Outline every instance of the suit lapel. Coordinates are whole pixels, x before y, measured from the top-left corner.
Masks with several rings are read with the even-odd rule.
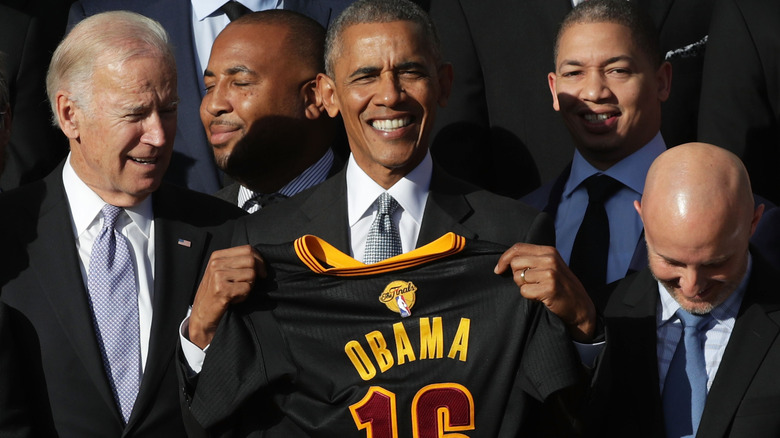
[[[38,237],[28,246],[30,254],[37,254],[31,258],[31,267],[38,275],[41,289],[48,300],[53,310],[54,317],[70,341],[75,351],[104,401],[116,415],[116,420],[121,423],[121,417],[103,366],[102,356],[96,340],[92,316],[78,258],[68,204],[62,183],[60,165],[45,181],[50,192],[42,203],[38,227]]]
[[[733,420],[741,401],[762,361],[780,333],[778,322],[780,318],[780,299],[771,287],[776,277],[770,267],[759,257],[754,255],[754,263],[750,281],[732,333],[716,376],[709,393],[698,434],[700,436],[723,436]]]
[[[552,219],[556,217],[558,208],[561,200],[566,183],[570,176],[572,163],[570,162],[564,170],[555,181],[551,188],[546,206],[542,210],[549,214]]]
[[[477,237],[476,233],[463,225],[463,221],[472,213],[473,209],[464,194],[468,191],[462,188],[464,183],[448,175],[434,163],[430,187],[417,242],[417,247],[427,244],[450,231],[467,238],[473,239]]]
[[[633,426],[638,430],[646,430],[649,436],[663,436],[663,418],[658,375],[656,343],[657,336],[656,321],[656,309],[658,298],[657,282],[652,278],[649,269],[645,268],[629,281],[623,281],[614,293],[605,312],[607,323],[607,347],[609,368],[604,371],[605,379],[612,382],[607,397],[606,405],[611,406],[616,412],[605,414],[614,418],[610,422],[623,425],[617,429],[628,430]],[[633,400],[628,405],[624,400]]]
[[[300,208],[305,224],[300,228],[305,229],[307,233],[321,237],[341,251],[349,254],[351,246],[349,236],[349,224],[347,207],[346,172],[346,167],[338,173],[320,184],[303,203]]]
[[[176,204],[166,194],[164,187],[153,195],[155,236],[155,272],[153,306],[153,315],[146,366],[133,413],[128,423],[127,430],[131,429],[147,406],[153,402],[167,369],[171,365],[178,338],[178,327],[185,316],[195,290],[208,240],[208,233],[202,230],[172,218],[176,218],[176,212],[170,212],[170,205]]]

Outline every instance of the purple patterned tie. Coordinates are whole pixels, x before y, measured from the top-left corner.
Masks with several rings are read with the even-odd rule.
[[[377,214],[369,230],[367,239],[364,259],[366,264],[372,264],[397,255],[401,254],[402,249],[399,231],[392,220],[392,215],[399,206],[398,202],[388,193],[384,192],[377,198],[378,210]]]
[[[138,392],[141,374],[138,298],[134,268],[127,239],[115,229],[117,218],[124,209],[107,204],[102,208],[103,224],[98,236],[93,245],[89,264],[88,287],[97,338],[101,350],[103,362],[117,402],[125,422],[129,419]]]

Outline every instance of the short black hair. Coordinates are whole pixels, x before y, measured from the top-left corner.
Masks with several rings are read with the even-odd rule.
[[[346,28],[356,24],[373,23],[385,23],[397,21],[407,21],[415,23],[421,27],[424,33],[430,53],[437,64],[441,64],[441,51],[439,38],[434,25],[428,14],[418,5],[408,0],[358,0],[345,9],[333,23],[328,28],[325,46],[325,66],[328,76],[333,77],[334,58],[340,54],[341,36]]]
[[[645,13],[638,4],[633,1],[621,0],[589,0],[581,3],[565,16],[559,28],[556,38],[553,55],[553,62],[557,63],[560,40],[565,31],[576,24],[599,23],[613,23],[625,26],[631,31],[633,41],[638,49],[647,55],[652,64],[657,70],[664,61],[660,48],[658,32],[650,17]]]
[[[290,50],[294,50],[294,54],[307,63],[316,63],[317,72],[324,72],[324,45],[326,32],[324,27],[315,20],[299,13],[287,10],[273,9],[246,14],[235,20],[229,25],[256,24],[277,25],[286,27],[290,29],[286,42]],[[257,44],[263,44],[260,40]]]

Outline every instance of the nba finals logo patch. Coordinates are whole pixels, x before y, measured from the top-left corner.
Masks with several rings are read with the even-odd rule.
[[[391,311],[398,313],[403,317],[411,316],[411,308],[415,305],[417,288],[412,282],[402,281],[394,281],[388,284],[379,297],[380,302],[384,303]]]

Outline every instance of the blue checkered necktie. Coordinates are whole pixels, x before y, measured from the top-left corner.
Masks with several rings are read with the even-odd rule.
[[[392,220],[392,215],[399,206],[398,202],[388,193],[384,192],[377,198],[378,210],[377,214],[369,230],[366,245],[364,260],[366,264],[372,264],[397,255],[402,253],[401,241],[399,232]]]
[[[705,405],[707,394],[707,376],[702,335],[702,330],[713,317],[709,315],[694,315],[680,308],[676,313],[683,326],[683,334],[670,364],[664,386],[663,403],[667,437],[671,438],[686,437],[695,437]]]
[[[125,423],[129,420],[138,391],[141,375],[141,366],[138,297],[135,272],[127,239],[115,229],[118,217],[124,209],[107,204],[102,209],[103,225],[93,245],[89,264],[88,287],[97,338],[101,351],[104,366]]]

